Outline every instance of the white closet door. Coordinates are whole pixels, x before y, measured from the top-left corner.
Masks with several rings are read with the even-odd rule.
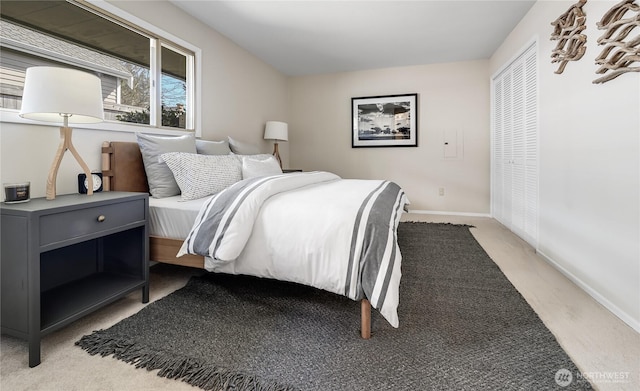
[[[499,221],[534,246],[537,244],[538,194],[538,183],[537,90],[537,52],[535,42],[491,80],[493,93],[492,102],[492,214]]]
[[[538,124],[538,74],[536,48],[534,46],[525,57],[525,90],[527,93],[525,99],[525,141],[524,171],[525,177],[525,210],[524,233],[526,240],[535,246],[537,245],[538,233]]]
[[[503,209],[504,203],[504,180],[506,161],[504,149],[504,128],[505,126],[503,113],[504,109],[504,82],[502,78],[494,79],[493,88],[493,118],[492,141],[492,198],[492,214],[499,221],[503,222],[505,213]]]
[[[512,124],[509,133],[511,133],[511,165],[512,169],[511,184],[511,225],[513,230],[521,236],[523,232],[525,211],[524,210],[524,158],[525,154],[524,135],[524,98],[526,91],[522,88],[524,76],[524,67],[522,61],[518,61],[513,64],[512,71],[513,84],[512,85],[512,97],[511,108]]]

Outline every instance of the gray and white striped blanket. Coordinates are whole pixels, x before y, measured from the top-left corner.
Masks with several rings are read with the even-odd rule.
[[[397,241],[397,228],[404,206],[408,203],[404,191],[394,182],[379,180],[347,180],[327,172],[307,172],[246,179],[211,197],[203,206],[178,255],[198,254],[206,257],[205,267],[211,271],[253,275],[305,284],[346,296],[354,300],[367,298],[394,327],[398,327],[397,311],[401,270],[401,256]]]

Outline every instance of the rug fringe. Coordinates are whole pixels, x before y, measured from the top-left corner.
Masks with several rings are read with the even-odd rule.
[[[92,355],[99,355],[103,357],[111,355],[115,358],[135,366],[137,368],[144,368],[149,371],[158,370],[157,376],[183,381],[191,385],[205,390],[264,391],[293,391],[298,389],[274,381],[261,379],[257,377],[215,366],[204,365],[196,360],[188,357],[180,357],[168,352],[151,350],[142,347],[134,341],[123,338],[115,338],[104,335],[104,330],[98,330],[89,335],[85,335],[75,344]]]

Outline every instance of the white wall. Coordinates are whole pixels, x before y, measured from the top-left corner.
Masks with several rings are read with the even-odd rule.
[[[540,143],[539,222],[539,252],[608,308],[640,332],[640,73],[629,73],[603,84],[596,85],[591,82],[597,78],[594,60],[603,48],[596,41],[603,31],[596,29],[596,23],[617,1],[595,1],[591,0],[583,8],[587,16],[587,51],[581,60],[570,62],[561,75],[554,74],[558,64],[551,64],[550,55],[557,42],[548,40],[553,29],[549,24],[568,9],[575,1],[538,1],[490,59],[491,74],[495,73],[534,36],[539,36]]]
[[[290,138],[291,166],[308,170],[324,170],[334,172],[346,178],[387,179],[395,181],[407,192],[413,210],[445,211],[489,214],[489,101],[488,60],[394,68],[290,78],[289,110],[290,128],[294,131]],[[418,147],[374,148],[351,148],[351,98],[356,97],[401,94],[418,92]],[[464,141],[459,159],[447,160],[443,159],[443,132],[456,130]],[[445,196],[439,196],[439,187],[445,188]]]
[[[201,85],[202,138],[212,140],[224,139],[229,135],[243,141],[258,144],[264,152],[271,152],[274,146],[263,139],[264,125],[267,120],[287,120],[287,81],[286,77],[215,31],[196,20],[166,1],[109,1],[119,8],[164,30],[202,49],[202,60],[203,68]],[[6,112],[0,114],[3,121],[0,126],[0,182],[31,181],[31,197],[40,197],[45,195],[46,178],[59,142],[58,126],[3,122],[8,116]],[[72,141],[91,170],[100,170],[100,149],[102,141],[135,141],[135,134],[112,131],[95,131],[72,125],[74,129]],[[67,152],[58,173],[57,194],[77,193],[77,174],[82,171],[71,155]],[[280,150],[285,165],[288,161],[288,143],[281,143]]]

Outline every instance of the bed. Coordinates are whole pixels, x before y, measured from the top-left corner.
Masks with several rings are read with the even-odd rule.
[[[375,307],[392,326],[398,327],[397,311],[401,270],[401,257],[396,238],[397,226],[407,200],[402,190],[391,181],[345,180],[326,172],[284,174],[242,180],[214,195],[185,201],[178,197],[150,198],[150,260],[154,261],[204,269],[213,272],[244,274],[305,284],[346,296],[360,303],[361,317],[360,334],[365,340],[371,337],[371,307]],[[150,191],[139,145],[135,142],[105,142],[102,147],[103,185],[105,191]],[[359,223],[344,224],[340,219],[349,214]],[[319,207],[309,207],[309,202],[318,203]],[[383,205],[378,199],[389,198]]]

